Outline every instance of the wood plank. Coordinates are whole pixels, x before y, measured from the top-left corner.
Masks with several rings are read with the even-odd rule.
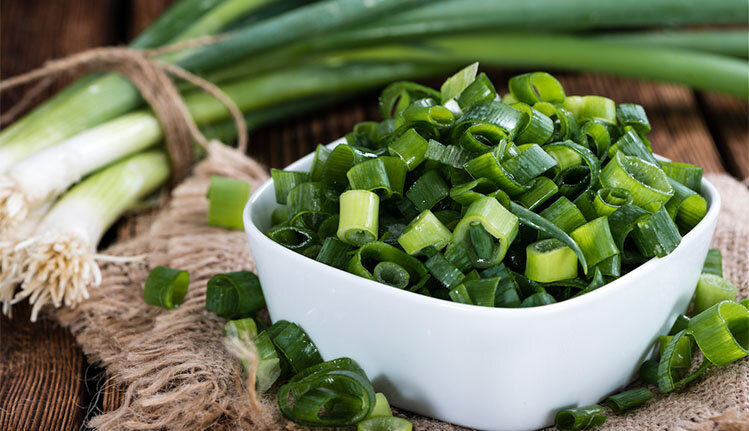
[[[0,430],[76,430],[80,428],[85,414],[84,406],[88,405],[89,399],[84,383],[84,376],[87,363],[71,334],[51,321],[43,319],[35,323],[29,323],[30,308],[26,302],[15,306],[13,320],[4,316],[0,317],[0,331],[2,338],[0,349]]]
[[[119,42],[120,11],[121,3],[117,0],[87,0],[65,1],[25,0],[23,1],[3,1],[0,17],[0,77],[5,78],[19,74],[40,66],[47,60],[58,58],[95,46],[115,44]],[[2,93],[0,104],[5,110],[20,99],[22,91],[15,90]],[[42,94],[38,100],[42,100],[70,82],[73,78],[63,78],[50,90]]]
[[[698,93],[697,97],[711,133],[722,158],[727,171],[737,178],[743,180],[749,179],[749,105],[747,101],[714,93]]]
[[[175,1],[173,0],[130,0],[129,15],[127,21],[127,34],[128,40],[132,39],[139,34],[165,10]]]
[[[20,303],[14,310],[13,319],[0,318],[0,333],[2,337],[0,352],[0,430],[81,430],[90,397],[85,386],[85,372],[87,365],[83,354],[68,331],[47,320],[29,324],[29,306]],[[16,75],[40,66],[47,60],[58,58],[96,46],[120,43],[121,2],[117,0],[87,0],[67,1],[25,0],[21,1],[3,1],[0,19],[0,76],[4,78]],[[11,91],[2,95],[0,106],[6,109],[21,98],[22,91]],[[55,88],[41,95],[47,96],[68,83],[72,77],[56,83]]]

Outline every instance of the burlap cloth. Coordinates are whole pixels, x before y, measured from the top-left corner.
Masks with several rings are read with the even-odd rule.
[[[116,410],[94,417],[88,425],[101,430],[201,430],[205,429],[258,430],[297,429],[280,417],[271,393],[254,406],[249,401],[249,396],[239,363],[226,349],[223,334],[223,320],[204,310],[205,283],[215,273],[255,268],[244,233],[211,227],[206,224],[207,201],[205,197],[209,176],[214,173],[249,180],[254,189],[267,178],[266,170],[233,149],[223,148],[211,151],[211,158],[200,163],[192,175],[173,191],[167,205],[155,214],[137,217],[129,224],[132,238],[115,244],[105,253],[122,256],[147,255],[146,261],[126,263],[107,263],[102,266],[103,285],[91,291],[91,298],[76,308],[56,311],[54,316],[72,332],[89,359],[105,368],[112,382],[125,388],[124,403]],[[723,368],[713,368],[697,383],[684,390],[661,396],[644,408],[619,416],[611,415],[603,429],[636,430],[749,430],[749,357]],[[713,175],[709,178],[720,190],[723,206],[713,246],[722,250],[725,276],[738,286],[741,297],[749,296],[749,224],[749,189],[726,175]],[[191,276],[190,288],[183,304],[177,310],[166,310],[146,305],[142,298],[143,285],[150,266],[167,265],[188,270]],[[463,428],[401,412],[395,412],[412,420],[416,430],[459,430]]]

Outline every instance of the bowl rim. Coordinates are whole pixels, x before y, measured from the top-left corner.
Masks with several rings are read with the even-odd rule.
[[[283,258],[299,258],[308,260],[310,264],[319,264],[321,275],[342,277],[358,287],[349,286],[349,288],[365,289],[368,293],[392,296],[393,300],[410,302],[416,305],[463,313],[467,312],[497,317],[536,317],[547,315],[573,312],[582,307],[588,307],[591,302],[604,301],[609,296],[613,296],[625,289],[631,279],[648,271],[656,269],[661,263],[673,257],[678,250],[690,247],[697,239],[699,233],[710,228],[712,221],[717,219],[721,205],[721,198],[715,186],[703,176],[700,193],[708,202],[708,210],[705,216],[692,230],[682,237],[682,241],[673,252],[663,258],[653,257],[631,272],[605,285],[606,289],[597,289],[584,295],[559,302],[538,307],[516,308],[485,307],[448,301],[397,288],[384,288],[382,284],[318,262],[284,247],[272,240],[256,226],[252,218],[253,211],[261,196],[272,191],[273,179],[269,178],[253,193],[244,208],[243,215],[245,230],[248,236],[254,238],[260,248],[276,248]],[[297,170],[315,155],[314,151],[289,165],[283,170]],[[343,137],[327,145],[330,148],[345,142]],[[663,161],[671,160],[656,154],[656,158]]]

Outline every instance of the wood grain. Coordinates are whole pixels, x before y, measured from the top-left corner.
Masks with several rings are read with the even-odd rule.
[[[698,99],[710,131],[721,155],[727,171],[734,176],[743,180],[749,179],[749,105],[746,101],[727,96],[711,93],[699,93]]]
[[[69,332],[48,320],[43,319],[36,323],[29,323],[29,306],[25,302],[14,308],[14,319],[0,317],[0,333],[3,339],[0,348],[0,430],[77,430],[82,423],[89,400],[83,381],[87,364],[85,358]]]

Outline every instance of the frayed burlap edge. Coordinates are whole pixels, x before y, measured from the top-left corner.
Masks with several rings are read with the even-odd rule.
[[[210,175],[217,174],[248,180],[254,189],[268,177],[265,171],[254,161],[231,149],[215,148],[210,158],[197,166],[194,175],[174,190],[168,206],[130,230],[142,233],[109,249],[108,253],[122,256],[148,254],[147,261],[135,263],[108,263],[103,266],[104,284],[91,292],[91,299],[72,310],[61,310],[56,313],[58,320],[70,329],[89,358],[106,369],[111,382],[124,387],[124,398],[120,408],[93,418],[88,425],[101,430],[186,429],[266,430],[297,429],[279,416],[271,394],[253,404],[238,361],[231,355],[253,355],[239,346],[226,345],[223,336],[223,320],[204,310],[205,284],[214,273],[254,268],[244,234],[211,227],[206,224],[207,201],[205,195]],[[684,390],[661,396],[643,408],[624,415],[611,415],[603,429],[618,430],[749,430],[749,358],[726,367],[711,369],[701,381]],[[749,227],[744,219],[749,212],[749,189],[725,175],[714,175],[709,178],[719,188],[724,204],[713,245],[723,251],[725,276],[738,285],[741,297],[749,296]],[[176,310],[167,311],[145,305],[142,300],[142,286],[150,268],[156,265],[167,265],[188,270],[191,276],[190,290],[183,304]],[[417,430],[444,431],[466,429],[401,411],[397,413],[412,420]],[[142,223],[150,223],[150,229],[142,229]]]

